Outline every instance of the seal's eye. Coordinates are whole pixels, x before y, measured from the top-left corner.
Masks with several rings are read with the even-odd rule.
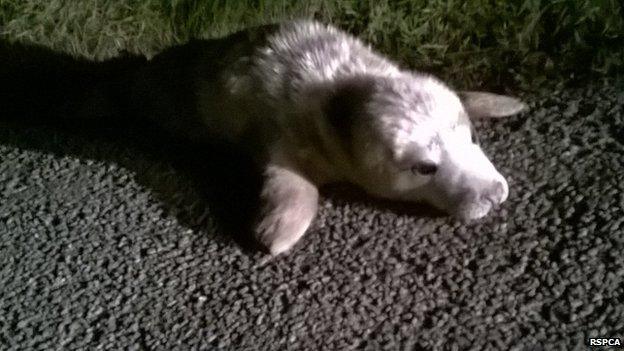
[[[434,163],[430,161],[425,161],[417,163],[411,167],[411,171],[416,175],[431,175],[436,173],[438,168],[437,164]]]

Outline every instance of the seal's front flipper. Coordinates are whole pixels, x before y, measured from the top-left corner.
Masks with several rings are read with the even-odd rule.
[[[271,164],[265,170],[266,179],[261,192],[261,206],[258,220],[255,229],[256,239],[269,250],[272,255],[277,255],[291,248],[303,235],[312,221],[317,211],[318,203],[318,191],[317,187],[301,175],[287,167]]]

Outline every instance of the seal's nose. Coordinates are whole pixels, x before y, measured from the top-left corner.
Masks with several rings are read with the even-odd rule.
[[[495,180],[484,192],[481,196],[482,199],[490,201],[493,205],[497,205],[503,203],[507,199],[508,193],[508,186],[505,180]]]

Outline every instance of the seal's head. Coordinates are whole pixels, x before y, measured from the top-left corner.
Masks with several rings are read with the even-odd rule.
[[[470,118],[511,116],[527,108],[525,104],[511,97],[481,92],[456,93],[434,77],[405,72],[391,78],[372,76],[351,77],[339,83],[326,111],[349,162],[345,176],[352,182],[361,186],[371,194],[389,199],[426,202],[461,218],[472,219],[483,217],[494,207],[505,201],[508,195],[508,184],[487,157],[479,145],[471,123]]]

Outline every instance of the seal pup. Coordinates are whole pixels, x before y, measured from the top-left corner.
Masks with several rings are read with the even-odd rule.
[[[17,89],[2,89],[0,96],[4,111],[57,114],[62,118],[107,119],[116,116],[132,116],[179,136],[195,141],[217,140],[244,146],[262,168],[265,180],[260,195],[261,205],[253,231],[256,239],[274,255],[287,251],[304,235],[317,212],[319,186],[343,180],[355,184],[373,196],[400,201],[425,202],[462,219],[479,219],[508,197],[508,184],[477,144],[470,118],[505,117],[526,110],[526,105],[516,98],[483,92],[456,92],[434,76],[405,69],[353,36],[332,26],[307,19],[247,29],[219,39],[197,40],[167,49],[150,59],[128,55],[104,62],[97,62],[56,54],[53,60],[28,61],[28,49],[15,55],[0,71],[2,81],[13,82]],[[31,88],[40,84],[43,78],[46,82],[45,88]]]

